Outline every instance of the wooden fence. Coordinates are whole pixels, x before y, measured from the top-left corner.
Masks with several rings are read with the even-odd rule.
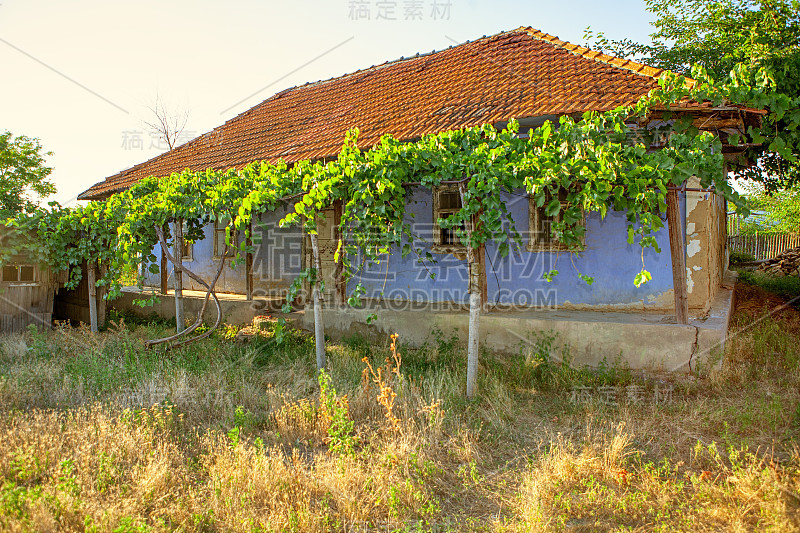
[[[756,260],[760,260],[771,259],[787,250],[800,246],[800,235],[782,234],[756,234],[749,235],[730,235],[728,238],[728,245],[729,253],[738,252],[746,253],[754,256]]]

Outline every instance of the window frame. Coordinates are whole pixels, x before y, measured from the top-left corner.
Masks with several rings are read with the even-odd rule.
[[[189,242],[185,239],[188,229],[188,225],[185,220],[182,225],[182,235],[184,236],[183,243],[183,247],[181,259],[182,262],[190,262],[194,261],[193,250],[193,242]]]
[[[218,221],[214,221],[214,234],[212,255],[213,259],[221,259],[222,255],[219,253],[219,243],[221,239],[224,246],[229,247],[231,251],[238,243],[238,231],[233,230],[231,236],[232,244],[228,245],[224,244],[226,233],[225,231],[229,223],[227,221],[223,224]],[[235,250],[233,254],[225,258],[233,260],[235,256]],[[230,251],[226,247],[226,252]]]
[[[466,252],[467,247],[463,245],[454,234],[455,243],[442,243],[442,233],[445,228],[441,227],[438,222],[442,214],[451,214],[456,213],[462,209],[460,193],[458,185],[450,185],[442,185],[434,187],[433,192],[433,244],[431,252],[436,253],[443,253]],[[441,208],[443,194],[452,194],[455,193],[458,199],[459,208]]]
[[[182,257],[181,258],[182,262],[191,262],[194,260],[193,253],[193,245],[194,243],[184,240],[183,245]]]
[[[35,284],[39,283],[39,270],[36,265],[25,263],[14,263],[3,265],[0,271],[0,283],[15,284]],[[30,268],[32,273],[31,279],[27,280],[22,280],[22,272],[24,268]],[[15,279],[6,279],[6,268],[14,268],[16,272]]]
[[[542,218],[551,219],[551,222],[563,220],[563,216],[564,208],[570,203],[565,199],[559,201],[561,208],[555,217],[549,217],[543,214],[552,197],[549,189],[545,191],[548,196],[542,207],[537,206],[533,194],[529,198],[529,232],[527,247],[527,251],[532,252],[568,252],[572,251],[568,246],[562,243],[552,236],[552,231],[548,236],[548,240],[543,240],[541,232],[538,231]],[[577,225],[586,227],[585,211],[581,208],[581,218]],[[585,248],[585,231],[580,240],[582,250]],[[565,189],[560,189],[560,191],[565,191]]]

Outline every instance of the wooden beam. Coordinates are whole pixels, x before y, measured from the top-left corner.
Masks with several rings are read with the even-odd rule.
[[[314,283],[312,289],[315,337],[315,347],[318,370],[326,368],[326,356],[324,332],[324,326],[322,314],[322,294],[319,288],[319,282],[321,279],[322,273],[317,234],[313,232],[310,236],[313,256],[314,267],[316,271],[317,282]]]
[[[253,274],[253,255],[251,251],[252,243],[252,231],[253,227],[251,222],[248,228],[248,233],[246,239],[246,249],[247,247],[246,256],[246,300],[253,300],[254,285]]]
[[[744,121],[740,118],[728,118],[706,117],[701,117],[694,120],[693,121],[692,125],[700,129],[709,129],[732,128],[740,129],[742,134],[745,129]]]
[[[88,298],[90,322],[90,327],[92,332],[98,332],[97,299],[96,272],[96,261],[90,260],[87,263],[86,275],[87,273]]]
[[[483,308],[486,312],[488,308],[488,286],[487,279],[486,256],[486,249],[485,244],[481,244],[477,251],[477,256],[476,261],[479,271],[478,273],[479,277],[479,283]],[[473,222],[473,227],[477,227],[477,222]]]
[[[97,315],[98,327],[104,327],[107,313],[107,303],[105,296],[107,291],[105,286],[97,287],[97,294],[96,298],[97,304]],[[101,279],[105,277],[108,271],[108,267],[107,263],[101,263],[99,267],[99,272]]]
[[[678,191],[671,188],[667,193],[666,197],[668,226],[672,267],[676,320],[677,324],[688,324],[688,301],[685,254],[685,237],[680,215]]]
[[[476,268],[478,277],[477,281],[481,297],[481,312],[488,312],[488,287],[487,278],[486,255],[486,248],[485,243],[475,249],[474,265],[469,265],[471,269]],[[478,228],[483,210],[481,209],[477,214],[473,216],[471,220],[471,228]]]
[[[165,252],[162,249],[161,253],[160,266],[160,294],[167,294],[168,286],[168,281],[167,260]]]
[[[347,300],[347,296],[346,283],[344,277],[343,252],[335,263],[334,275],[335,289],[334,302],[338,305],[344,305]],[[333,223],[334,225],[333,240],[337,247],[341,238],[341,234],[339,226],[343,212],[343,204],[341,200],[335,200],[333,206]]]

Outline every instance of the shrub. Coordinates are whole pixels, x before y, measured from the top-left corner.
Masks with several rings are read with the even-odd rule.
[[[729,261],[732,265],[747,262],[751,262],[756,261],[756,257],[753,255],[745,252],[739,251],[730,252]]]

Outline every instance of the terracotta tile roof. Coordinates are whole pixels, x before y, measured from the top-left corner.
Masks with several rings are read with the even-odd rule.
[[[359,146],[373,146],[387,132],[402,140],[416,139],[424,134],[520,118],[610,109],[633,103],[656,86],[662,70],[610,56],[569,43],[535,29],[524,27],[430,53],[397,60],[334,78],[288,89],[278,93],[212,131],[170,151],[108,178],[81,194],[79,199],[99,199],[125,189],[146,176],[163,176],[188,168],[195,170],[238,168],[257,160],[293,162],[304,159],[317,159],[337,155],[346,131],[354,126],[360,129]]]

